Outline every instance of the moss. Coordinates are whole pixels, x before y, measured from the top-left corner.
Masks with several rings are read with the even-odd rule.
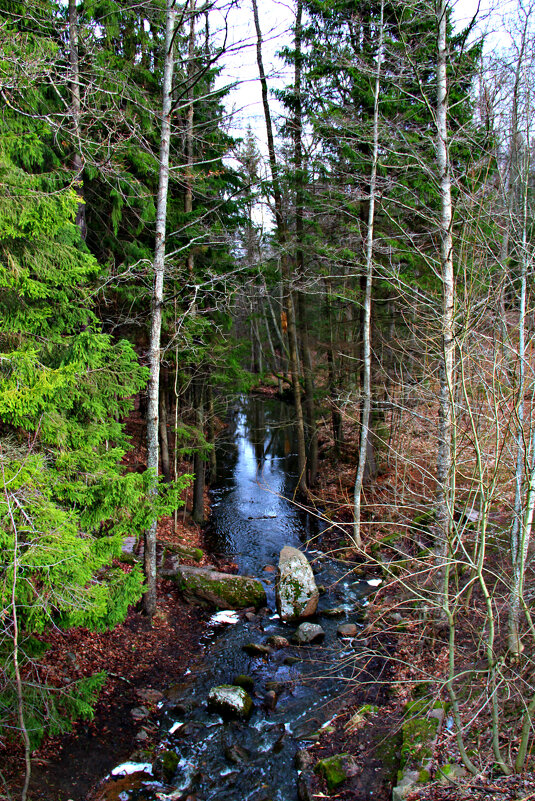
[[[158,760],[161,766],[161,771],[165,781],[170,781],[173,777],[177,769],[179,761],[178,755],[173,750],[167,750],[158,756]]]
[[[208,697],[208,706],[223,716],[228,717],[248,718],[251,713],[253,708],[253,702],[251,697],[243,688],[233,685],[222,685],[212,688]]]
[[[382,763],[385,779],[391,783],[395,784],[396,779],[400,765],[400,753],[402,742],[402,733],[399,731],[391,734],[389,737],[382,738],[376,747],[375,753],[377,758]]]
[[[433,754],[433,744],[436,734],[438,726],[438,719],[418,718],[414,717],[403,724],[403,744],[401,749],[402,763],[406,764],[410,759],[418,763],[422,763],[431,758]]]
[[[319,761],[313,770],[324,777],[328,787],[332,791],[341,785],[348,777],[348,773],[352,760],[352,756],[346,753],[336,755]]]
[[[210,601],[214,604],[229,608],[239,608],[252,606],[259,607],[265,605],[266,601],[265,591],[260,581],[253,579],[245,579],[239,576],[230,576],[220,579],[193,572],[187,573],[177,574],[176,581],[181,590],[193,595]],[[216,603],[218,597],[221,604]]]
[[[254,680],[251,676],[244,674],[240,674],[235,676],[233,680],[233,684],[247,691],[251,691],[254,686]]]
[[[375,556],[380,550],[386,546],[392,545],[399,541],[400,537],[400,532],[394,532],[383,537],[377,540],[371,545],[370,552],[372,556]]]

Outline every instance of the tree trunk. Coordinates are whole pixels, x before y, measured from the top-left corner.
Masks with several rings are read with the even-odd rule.
[[[526,130],[521,134],[519,118],[521,78],[525,71],[524,56],[526,47],[529,18],[527,13],[525,20],[518,60],[516,65],[512,109],[510,167],[511,177],[509,189],[510,196],[505,199],[511,212],[511,218],[515,218],[514,190],[517,186],[521,190],[520,227],[520,242],[519,253],[521,265],[518,331],[518,378],[516,411],[516,460],[514,514],[510,537],[510,547],[512,572],[508,616],[508,647],[513,656],[518,656],[523,649],[520,632],[520,617],[523,601],[523,588],[527,554],[530,542],[533,517],[533,506],[535,499],[535,460],[533,450],[535,446],[535,431],[529,437],[524,430],[527,356],[527,321],[528,277],[532,261],[528,240],[529,208],[528,198],[531,168],[530,159],[530,120],[526,122]],[[516,366],[512,364],[511,354],[508,350],[512,382],[516,382]],[[527,492],[524,500],[526,478],[527,482]],[[529,466],[531,449],[531,466]]]
[[[284,308],[288,327],[289,357],[296,417],[298,457],[298,470],[299,474],[298,485],[299,491],[303,494],[307,494],[306,475],[306,451],[304,429],[304,422],[301,398],[301,390],[299,378],[299,365],[293,294],[287,256],[285,252],[287,241],[287,232],[283,216],[281,192],[280,188],[278,167],[274,145],[273,130],[269,106],[267,82],[263,65],[262,50],[262,37],[258,15],[257,0],[252,0],[254,21],[257,35],[257,61],[261,86],[270,167],[275,211],[275,218],[278,242],[281,249],[281,269],[283,285]]]
[[[195,376],[192,383],[193,393],[193,400],[199,439],[199,444],[194,453],[193,467],[194,477],[192,513],[192,519],[198,523],[204,523],[204,504],[205,472],[206,462],[204,454],[205,447],[204,436],[204,425],[205,421],[204,410],[204,383],[203,378],[199,376]]]
[[[167,380],[166,372],[161,375],[160,389],[159,424],[161,463],[162,472],[166,482],[171,482],[171,477],[168,438],[168,416],[167,411],[168,403]]]
[[[147,466],[154,474],[151,493],[156,496],[158,492],[158,483],[159,451],[158,447],[160,352],[166,240],[166,221],[169,173],[169,161],[171,125],[172,86],[174,66],[174,32],[177,11],[174,0],[167,0],[166,11],[166,26],[163,86],[161,136],[159,163],[159,183],[157,199],[155,250],[153,268],[154,278],[152,298],[149,362],[150,375],[148,385],[147,436]],[[156,610],[156,543],[157,521],[155,517],[145,534],[144,567],[147,588],[143,600],[144,612],[152,618]]]
[[[294,66],[294,107],[293,130],[296,195],[295,223],[296,245],[296,264],[298,277],[302,283],[304,279],[304,183],[302,145],[302,99],[301,95],[302,25],[302,0],[297,0],[295,28]],[[316,481],[318,466],[318,443],[314,401],[315,391],[314,378],[306,318],[306,298],[302,289],[297,294],[299,314],[299,328],[305,387],[304,412],[305,410],[307,441],[307,483],[310,487]]]
[[[69,58],[71,74],[71,86],[72,116],[74,125],[75,141],[75,151],[73,157],[73,165],[76,175],[77,192],[80,198],[76,215],[75,222],[80,231],[81,237],[85,242],[87,231],[82,179],[83,165],[80,143],[80,115],[81,111],[78,42],[78,21],[76,0],[69,0]]]
[[[441,615],[446,608],[445,595],[447,591],[446,565],[451,540],[452,526],[453,493],[452,456],[454,380],[454,318],[455,296],[453,259],[451,176],[448,141],[447,52],[447,0],[439,0],[437,7],[438,36],[437,43],[437,79],[436,142],[441,204],[441,216],[439,226],[441,243],[440,258],[443,303],[442,308],[441,333],[442,346],[440,369],[436,507],[436,535],[435,552],[437,571],[437,588],[443,599],[440,603]]]
[[[331,422],[335,454],[339,457],[343,438],[342,414],[339,407],[340,401],[339,394],[339,388],[336,373],[336,365],[334,349],[333,314],[332,308],[330,282],[326,281],[325,296],[326,300],[325,305],[329,329],[329,341],[327,351],[328,381],[328,392],[330,401],[331,415]]]
[[[368,458],[369,448],[373,449],[370,432],[371,392],[371,322],[373,263],[374,223],[376,187],[379,142],[379,97],[383,51],[383,34],[384,0],[381,3],[379,37],[374,96],[373,139],[373,151],[370,178],[370,196],[369,200],[366,245],[366,278],[363,310],[364,314],[363,325],[363,368],[362,397],[363,401],[360,430],[360,442],[358,464],[354,488],[354,514],[353,541],[357,548],[362,548],[361,527],[361,495],[366,465],[371,466]]]

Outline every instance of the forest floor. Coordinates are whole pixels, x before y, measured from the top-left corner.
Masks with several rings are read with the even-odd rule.
[[[337,790],[329,791],[324,780],[314,776],[310,789],[310,798],[330,797],[342,801],[364,801],[373,786],[373,798],[389,798],[396,783],[406,705],[416,698],[426,700],[431,708],[442,703],[448,711],[450,699],[446,690],[449,654],[449,630],[433,619],[432,551],[425,528],[418,532],[404,519],[408,505],[413,519],[432,498],[429,439],[424,425],[410,433],[415,437],[405,455],[412,468],[401,471],[397,464],[381,463],[374,484],[364,489],[364,552],[354,548],[351,541],[357,426],[345,420],[344,441],[338,460],[333,458],[334,445],[325,421],[319,432],[321,466],[314,500],[332,523],[322,540],[322,550],[349,561],[365,561],[372,572],[383,576],[383,583],[368,607],[367,622],[358,637],[366,643],[368,664],[389,654],[378,712],[358,720],[363,699],[359,687],[360,675],[355,675],[355,688],[343,712],[308,750],[316,760],[347,752],[355,758],[350,777]],[[475,775],[463,770],[452,719],[447,711],[440,723],[432,752],[424,761],[429,780],[413,787],[404,797],[409,801],[532,801],[535,797],[534,758],[528,759],[526,771],[506,776],[498,769],[491,745],[492,719],[485,646],[489,632],[484,600],[477,582],[470,592],[459,590],[455,608],[455,670],[458,677],[453,686],[459,695],[465,743],[479,770]],[[506,760],[513,762],[520,735],[521,712],[531,700],[534,672],[533,655],[526,651],[518,661],[507,658],[506,624],[510,567],[506,535],[507,519],[502,509],[490,512],[488,556],[485,561],[484,578],[491,589],[496,628],[493,652],[499,666],[499,743]],[[452,577],[459,587],[468,586],[469,571],[461,558]],[[452,764],[460,768],[459,775],[449,782],[440,776],[439,765]],[[535,586],[535,564],[533,559],[526,575],[526,585]],[[463,537],[468,552],[474,547],[468,525]]]
[[[96,783],[116,764],[154,742],[157,735],[157,702],[202,655],[198,632],[207,613],[185,604],[172,582],[161,581],[157,615],[151,625],[139,611],[131,610],[125,622],[110,632],[96,633],[81,628],[46,636],[51,646],[45,657],[52,678],[61,683],[103,670],[109,674],[91,721],[78,721],[70,734],[48,738],[34,754],[30,790],[31,801],[91,801]],[[429,698],[443,698],[449,648],[443,634],[431,630],[411,600],[404,577],[390,574],[369,606],[367,623],[359,635],[367,645],[368,658],[362,674],[367,671],[379,712],[355,723],[355,716],[363,702],[370,703],[370,687],[359,684],[359,675],[347,692],[345,708],[308,750],[313,761],[344,752],[354,756],[352,775],[341,787],[329,793],[324,781],[313,775],[308,790],[309,798],[335,798],[341,801],[363,801],[372,797],[380,801],[389,800],[396,777],[404,708],[417,686],[423,686]],[[492,768],[488,707],[479,710],[478,747],[482,768],[478,775],[461,777],[456,783],[441,784],[434,775],[438,764],[460,761],[453,730],[441,724],[430,764],[430,781],[407,796],[407,801],[485,801],[498,798],[507,801],[530,801],[535,798],[535,773],[502,776]],[[350,528],[356,428],[347,422],[343,452],[336,458],[326,422],[320,430],[321,471],[315,499],[333,523],[322,539],[322,548],[336,556],[363,560],[347,543]],[[17,799],[21,780],[22,750],[4,748],[0,753],[1,798]],[[189,522],[189,516],[179,514],[176,532],[173,520],[162,521],[158,537],[190,546],[203,547],[201,528]],[[459,627],[458,652],[465,655],[467,667],[473,664],[479,630],[470,617],[479,613],[477,592]],[[388,494],[396,491],[394,470],[381,469],[373,492],[367,492],[367,509],[371,520],[375,502],[378,509],[395,502]],[[381,564],[370,540],[366,550],[377,575]],[[374,531],[374,543],[392,531],[389,526]],[[128,467],[136,470],[136,461],[143,458],[141,439],[135,456]],[[476,693],[465,714],[471,715],[479,697]],[[381,681],[373,662],[385,665]],[[504,748],[509,730],[506,724],[501,735]],[[411,491],[422,492],[415,477]]]

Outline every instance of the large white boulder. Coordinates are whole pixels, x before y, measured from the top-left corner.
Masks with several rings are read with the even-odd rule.
[[[280,551],[276,587],[276,600],[278,612],[282,620],[287,620],[303,618],[311,616],[316,612],[319,597],[319,593],[310,564],[303,553],[299,550],[290,546],[286,546]]]
[[[208,706],[223,715],[228,715],[241,718],[247,718],[250,714],[252,710],[253,704],[252,700],[248,693],[241,687],[232,685],[221,685],[212,688],[209,693],[208,700]]]

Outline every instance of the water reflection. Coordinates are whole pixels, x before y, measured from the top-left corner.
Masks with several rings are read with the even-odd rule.
[[[218,474],[212,490],[213,505],[210,535],[216,551],[233,556],[241,573],[258,575],[266,564],[277,562],[280,549],[286,544],[300,546],[310,531],[310,524],[293,500],[297,476],[297,462],[293,421],[288,405],[274,399],[244,398],[232,414],[226,436],[222,437],[218,449]]]

